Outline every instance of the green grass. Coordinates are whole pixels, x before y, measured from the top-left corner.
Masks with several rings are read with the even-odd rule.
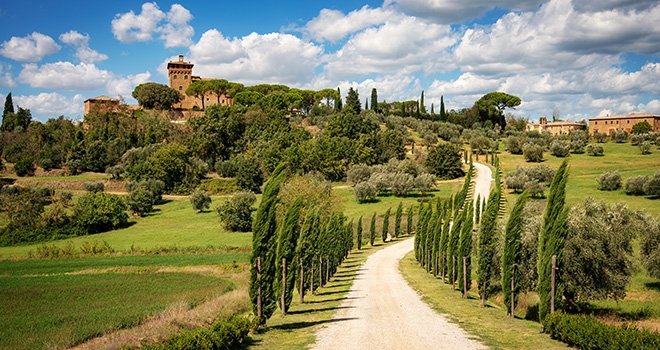
[[[61,247],[70,242],[77,248],[86,241],[106,242],[117,251],[128,251],[132,247],[140,249],[152,249],[160,247],[205,247],[209,246],[218,247],[251,247],[251,233],[244,233],[228,232],[221,227],[217,213],[213,211],[202,213],[195,212],[187,199],[175,199],[156,207],[157,211],[144,218],[136,218],[134,224],[129,227],[98,234],[77,237],[45,243],[49,245],[54,244]],[[7,247],[0,247],[0,258],[17,257],[26,257],[30,251],[35,252],[36,248],[44,243]],[[217,198],[211,207],[219,205]]]
[[[642,155],[637,147],[629,143],[621,144],[609,142],[602,145],[605,151],[603,157],[593,157],[586,154],[573,154],[568,157],[570,168],[567,189],[567,201],[570,206],[583,201],[585,197],[591,197],[611,203],[616,202],[624,202],[632,209],[644,211],[656,217],[660,217],[660,200],[626,195],[623,188],[616,191],[599,191],[597,183],[598,176],[606,171],[618,171],[621,175],[623,185],[628,178],[638,175],[651,175],[660,170],[660,150],[654,148],[652,154]],[[558,168],[563,159],[553,156],[548,151],[544,153],[545,162],[541,163],[527,163],[522,155],[513,155],[506,151],[501,151],[499,155],[502,169],[505,174],[516,169],[517,165],[523,167],[544,164],[554,169]],[[507,192],[507,203],[514,203],[516,195]]]
[[[232,282],[226,279],[206,275],[182,273],[104,273],[98,274],[32,276],[0,276],[0,348],[13,349],[61,348],[76,344],[108,331],[134,326],[147,316],[161,311],[173,303],[184,302],[191,306],[213,296],[222,294],[232,289]]]
[[[412,288],[421,295],[423,300],[436,310],[445,315],[452,321],[472,335],[479,337],[482,342],[494,349],[559,349],[568,348],[564,344],[553,340],[547,335],[540,333],[540,323],[519,319],[512,319],[506,316],[505,310],[496,305],[489,302],[486,307],[481,308],[476,292],[471,292],[468,299],[462,298],[460,292],[452,290],[451,286],[434,277],[418,266],[411,251],[400,261],[400,270]]]

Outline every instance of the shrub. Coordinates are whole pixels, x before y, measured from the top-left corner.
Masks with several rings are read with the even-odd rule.
[[[463,176],[464,172],[462,168],[461,157],[462,152],[459,146],[445,143],[429,149],[429,152],[425,164],[430,173],[444,179],[452,179]]]
[[[219,176],[224,177],[235,177],[237,172],[237,167],[238,169],[236,162],[233,160],[219,160],[221,161],[217,161],[215,165],[215,169]]]
[[[347,182],[355,184],[365,181],[369,180],[372,173],[372,168],[366,165],[362,164],[355,164],[350,167],[347,172]]]
[[[224,349],[237,349],[241,347],[247,336],[252,325],[252,322],[246,318],[235,316],[227,320],[219,321],[215,323],[209,328],[201,328],[184,331],[183,333],[174,336],[161,344],[152,344],[141,346],[145,350],[178,350],[199,349],[203,350]]]
[[[415,178],[415,188],[423,194],[424,194],[433,190],[435,182],[435,178],[432,174],[424,173],[419,175]]]
[[[621,177],[618,171],[612,171],[610,172],[606,172],[602,173],[598,179],[598,185],[599,190],[610,191],[618,190],[621,186]]]
[[[104,191],[104,184],[101,182],[85,182],[84,185],[84,189],[88,192],[95,193]]]
[[[660,197],[660,172],[656,172],[653,177],[649,178],[644,187],[644,191],[647,196],[650,196],[655,198]]]
[[[644,155],[653,153],[651,151],[651,143],[648,141],[644,141],[639,145],[640,153]]]
[[[625,183],[624,187],[626,194],[639,196],[645,194],[645,190],[644,188],[646,184],[649,180],[649,176],[635,176],[628,179]]]
[[[594,133],[593,136],[594,141],[595,141],[598,143],[603,143],[607,142],[607,137],[609,136],[605,133]]]
[[[77,223],[85,229],[89,233],[103,232],[120,227],[126,224],[128,220],[128,216],[126,213],[127,207],[121,197],[101,192],[94,193],[90,192],[79,198],[73,209],[73,216]]]
[[[603,156],[604,154],[604,150],[603,146],[595,144],[590,144],[586,146],[586,151],[589,156]]]
[[[220,205],[217,209],[218,214],[221,222],[223,222],[226,229],[230,231],[247,232],[251,231],[252,227],[252,211],[254,210],[252,207],[256,200],[256,196],[251,192],[238,192],[229,200]]]
[[[523,190],[528,189],[532,197],[543,197],[543,193],[545,189],[551,181],[554,175],[555,171],[546,165],[537,165],[539,166],[524,167],[519,167],[513,172],[506,176],[505,181],[507,187],[517,193],[521,193]]]
[[[105,172],[110,175],[112,179],[118,180],[122,178],[122,175],[124,170],[123,165],[119,164],[117,165],[108,167]]]
[[[656,221],[649,225],[641,233],[641,256],[642,262],[649,275],[655,278],[660,278],[660,221]]]
[[[139,216],[143,216],[153,211],[153,205],[155,204],[156,200],[154,193],[145,185],[137,185],[132,188],[126,198],[126,203],[128,207],[135,215]]]
[[[415,184],[413,176],[405,173],[397,172],[392,175],[390,181],[390,186],[392,190],[396,196],[405,196],[409,194],[409,192],[413,190],[415,186]]]
[[[512,154],[522,154],[523,152],[523,146],[525,142],[525,138],[520,136],[510,136],[507,140],[507,150]]]
[[[624,143],[627,141],[628,137],[628,133],[624,130],[616,130],[613,134],[612,136],[613,140],[617,143]]]
[[[588,315],[568,315],[561,312],[557,312],[550,315],[545,319],[544,326],[544,330],[553,338],[580,349],[598,349],[602,350],[627,349],[645,350],[657,349],[660,345],[660,333],[638,329],[631,325],[615,326],[606,325],[600,322],[592,316]]]
[[[631,145],[636,146],[638,146],[646,139],[644,135],[638,134],[632,134],[630,140],[631,138]]]
[[[378,193],[376,186],[370,181],[364,181],[356,184],[353,188],[354,193],[358,202],[358,203],[362,203],[371,202],[375,200]]]
[[[190,199],[191,204],[194,210],[201,212],[205,211],[209,208],[212,201],[211,197],[209,195],[206,191],[197,189],[191,194]]]
[[[568,156],[571,150],[571,142],[567,140],[554,140],[550,145],[550,150],[551,154],[557,157],[564,157]]]
[[[635,134],[643,134],[648,133],[652,131],[652,127],[651,126],[648,122],[644,121],[643,122],[637,123],[633,125],[632,129],[632,133]]]
[[[523,155],[526,161],[529,162],[541,162],[543,159],[543,147],[539,145],[531,143],[529,143],[524,145],[523,148]]]
[[[570,145],[571,153],[578,154],[583,154],[585,151],[585,145],[588,143],[581,140],[571,140]]]
[[[246,156],[242,156],[237,159],[236,180],[236,184],[239,189],[256,193],[261,193],[261,187],[264,181],[264,176],[259,163],[255,157]]]
[[[529,181],[524,184],[523,189],[528,192],[531,197],[534,197],[543,198],[545,189],[547,186],[547,184],[541,183],[535,180],[531,180],[533,181]]]
[[[36,169],[32,160],[27,157],[21,157],[15,162],[14,167],[14,169],[16,173],[16,175],[21,177],[26,176],[33,176],[35,172]]]

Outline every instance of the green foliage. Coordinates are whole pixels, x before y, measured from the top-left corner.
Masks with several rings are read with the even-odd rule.
[[[479,116],[481,122],[491,121],[493,125],[499,125],[501,130],[506,127],[506,122],[504,112],[505,108],[514,108],[521,104],[521,99],[516,96],[507,94],[503,92],[490,92],[476,101],[474,107],[477,109]]]
[[[362,239],[363,229],[362,224],[363,218],[361,215],[358,221],[356,232],[357,248],[359,250],[361,250],[362,246]]]
[[[251,155],[243,154],[236,158],[237,167],[236,176],[236,183],[239,189],[250,191],[257,193],[261,193],[261,186],[264,180],[264,176],[257,158]]]
[[[277,289],[278,300],[282,300],[282,294],[284,297],[284,305],[280,304],[280,309],[285,313],[289,310],[298,271],[297,267],[299,263],[296,258],[296,245],[299,239],[300,231],[300,217],[303,204],[303,199],[299,196],[287,210],[277,238],[276,259],[276,273],[275,282]],[[283,258],[286,262],[286,282],[283,284],[282,278],[284,270],[283,263]]]
[[[359,115],[361,111],[361,105],[359,97],[358,91],[350,87],[347,94],[346,99],[346,104],[344,110],[350,113],[355,113],[353,114]]]
[[[14,113],[15,111],[13,103],[12,93],[10,92],[6,95],[3,112],[2,116],[3,118],[3,125],[4,123],[4,118],[9,115]],[[6,131],[6,128],[2,128],[3,131]]]
[[[659,198],[660,196],[660,172],[656,172],[653,176],[649,178],[649,180],[645,183],[644,187],[644,191],[646,195],[651,197],[654,198]]]
[[[6,108],[9,106],[5,105],[5,113],[3,113],[2,125],[0,128],[0,130],[9,132],[14,131],[26,131],[32,120],[30,110],[19,107],[15,114],[13,111],[13,104],[11,109]],[[7,111],[12,110],[12,113]],[[4,102],[7,103],[7,100]]]
[[[249,232],[252,228],[252,211],[254,210],[252,207],[256,200],[256,196],[251,192],[239,192],[234,194],[231,199],[222,203],[217,209],[220,221],[223,223],[225,228],[230,231]]]
[[[469,201],[464,209],[466,213],[465,217],[465,221],[462,226],[459,239],[458,254],[457,252],[458,260],[458,289],[462,291],[464,287],[463,280],[463,275],[464,271],[463,264],[463,257],[467,258],[465,273],[467,277],[467,289],[469,290],[471,286],[471,277],[472,269],[471,267],[472,253],[473,231],[474,227],[473,219],[474,208],[471,201]]]
[[[378,97],[376,88],[372,88],[371,95],[371,110],[378,112],[379,111],[378,104]]]
[[[198,117],[192,118],[188,123],[193,131],[190,137],[190,147],[192,151],[202,159],[211,165],[215,165],[219,160],[228,159],[237,146],[238,142],[243,136],[246,126],[243,113],[240,113],[237,109],[226,106],[219,105],[215,105],[206,109],[203,115]]]
[[[378,192],[376,188],[373,183],[368,181],[359,182],[352,188],[358,203],[366,203],[375,201],[377,197]]]
[[[632,128],[632,133],[635,134],[643,134],[648,133],[652,131],[652,127],[648,122],[644,121],[634,124]]]
[[[372,216],[370,224],[369,239],[370,245],[373,246],[374,244],[376,233],[376,214],[375,212]]]
[[[386,242],[389,232],[389,220],[391,208],[388,208],[385,213],[383,219],[382,229],[382,233],[381,238],[383,242]]]
[[[510,314],[511,304],[516,302],[518,294],[521,289],[520,284],[521,277],[524,273],[521,268],[522,259],[521,248],[523,233],[523,211],[526,203],[529,197],[528,193],[525,192],[519,196],[512,210],[506,225],[504,241],[504,251],[501,258],[501,279],[502,293],[507,310],[507,314]],[[514,280],[514,299],[511,301],[511,283],[512,277]],[[515,275],[513,272],[515,267]]]
[[[263,325],[273,313],[277,304],[275,287],[276,265],[276,247],[277,225],[276,221],[278,198],[280,187],[286,178],[285,164],[281,164],[274,171],[265,186],[260,205],[255,215],[253,227],[253,250],[251,261],[250,297],[253,307],[253,312],[257,315],[257,303],[259,288],[261,292],[262,315],[258,323]],[[259,273],[257,266],[257,259],[261,259],[261,273]]]
[[[458,264],[460,260],[458,256],[459,253],[460,235],[463,223],[465,222],[466,214],[465,210],[460,210],[454,218],[447,240],[447,253],[446,270],[449,277],[449,283],[453,283],[459,277],[457,273],[457,266],[454,266],[454,258],[456,258],[456,264]]]
[[[237,165],[235,161],[236,160],[220,160],[215,163],[215,167],[214,167],[218,175],[222,177],[235,177],[237,172]]]
[[[304,267],[305,271],[310,271],[312,267],[318,260],[318,243],[320,232],[320,218],[319,211],[314,208],[307,208],[304,222],[300,231],[299,238],[296,247],[296,257],[299,263]],[[311,274],[311,271],[305,282],[305,288],[312,287],[312,283],[316,276]],[[313,287],[318,287],[315,283]]]
[[[644,188],[646,184],[649,180],[649,176],[638,175],[640,176],[634,176],[626,180],[624,188],[626,194],[631,195],[640,196],[645,194]]]
[[[483,306],[484,301],[488,298],[492,291],[490,286],[493,281],[495,270],[495,265],[497,262],[493,261],[496,253],[497,241],[497,222],[501,197],[501,191],[498,186],[496,189],[491,191],[481,218],[478,242],[478,266],[477,283]],[[499,173],[499,166],[495,171]]]
[[[156,197],[154,193],[147,187],[144,181],[132,186],[126,199],[126,203],[128,207],[135,215],[139,216],[143,216],[153,211],[153,206],[156,202]]]
[[[73,208],[73,216],[78,224],[90,233],[102,232],[118,228],[124,226],[128,221],[128,215],[126,214],[127,206],[121,197],[103,192],[98,192],[94,193],[90,192],[80,197]]]
[[[568,161],[564,160],[554,176],[551,186],[545,211],[543,217],[543,222],[538,240],[537,270],[539,279],[537,290],[540,299],[539,306],[539,314],[540,320],[543,320],[550,311],[551,291],[552,256],[556,254],[558,263],[562,261],[565,242],[568,232],[567,218],[569,209],[565,207],[566,195],[565,191],[568,178]],[[561,296],[563,293],[563,267],[560,266],[556,278],[556,296]],[[557,297],[555,299],[556,310],[562,310],[561,298]]]
[[[104,190],[104,183],[102,182],[84,182],[84,187],[87,192],[92,192],[94,193],[99,192],[103,192]]]
[[[603,146],[595,144],[590,144],[586,146],[586,151],[589,156],[603,156],[604,154],[604,150]]]
[[[403,206],[402,202],[400,202],[397,208],[395,215],[395,217],[394,238],[398,238],[401,234],[401,224],[403,212]]]
[[[408,235],[412,234],[413,230],[413,224],[414,214],[413,205],[411,205],[408,209],[407,214],[407,218],[406,216],[407,221],[406,230],[406,234]]]
[[[606,143],[607,141],[608,135],[605,133],[594,133],[592,136],[595,142],[596,141],[598,143]]]
[[[613,191],[618,190],[621,186],[621,177],[618,171],[609,171],[601,174],[598,179],[598,186],[599,190],[604,191]]]
[[[17,160],[14,165],[14,170],[17,176],[23,177],[26,176],[33,176],[35,172],[36,168],[32,159],[28,157],[23,156]]]
[[[642,230],[640,237],[641,239],[641,254],[642,264],[650,276],[660,279],[660,221],[655,220],[654,222],[650,222],[645,230]]]
[[[210,196],[207,192],[203,190],[197,189],[189,197],[193,210],[196,210],[198,212],[203,212],[209,208],[211,204],[212,200]]]
[[[647,154],[651,154],[651,143],[648,141],[643,141],[639,146],[640,152],[645,155]]]
[[[555,140],[551,142],[550,146],[550,150],[551,154],[557,157],[565,157],[569,155],[571,150],[571,142],[568,140]]]
[[[461,161],[461,151],[459,146],[445,143],[429,148],[429,152],[425,164],[429,172],[443,179],[451,179],[463,176],[464,174]]]
[[[612,135],[612,139],[617,143],[623,143],[627,142],[628,138],[628,133],[624,130],[615,130],[613,134]]]
[[[207,192],[212,195],[230,195],[237,191],[236,180],[232,178],[211,178],[202,180],[198,188]]]
[[[506,175],[505,182],[507,187],[517,193],[521,193],[526,189],[531,197],[543,197],[545,188],[547,188],[551,181],[554,175],[554,170],[545,165],[537,165],[539,166],[525,167],[519,167],[513,172]]]
[[[235,316],[229,319],[216,322],[208,328],[198,328],[185,331],[183,333],[173,336],[163,343],[143,345],[141,348],[147,350],[187,350],[195,349],[204,350],[227,349],[236,349],[241,347],[244,343],[252,326],[252,321],[243,317]]]
[[[523,146],[523,155],[526,161],[529,162],[542,162],[543,160],[543,147],[539,145],[532,143],[528,143]]]
[[[137,100],[140,105],[146,109],[167,110],[171,109],[173,104],[180,102],[182,100],[182,96],[175,90],[166,85],[150,82],[137,85],[131,94]]]
[[[592,316],[588,315],[570,315],[558,312],[547,317],[544,323],[544,330],[553,338],[561,341],[579,349],[600,350],[630,349],[643,350],[650,350],[660,348],[660,333],[638,329],[631,325],[615,326],[607,325],[602,323]]]

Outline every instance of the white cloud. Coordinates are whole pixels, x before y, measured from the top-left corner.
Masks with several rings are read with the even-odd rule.
[[[194,33],[194,29],[189,23],[193,17],[192,15],[186,8],[179,4],[173,4],[167,13],[162,11],[155,2],[147,2],[142,5],[140,14],[135,14],[132,10],[128,12],[116,15],[111,24],[114,36],[121,42],[126,43],[142,42],[152,40],[154,34],[159,34],[160,39],[164,41],[165,47],[176,47],[187,46],[193,43],[191,39]]]
[[[20,82],[27,84],[35,88],[41,88],[71,90],[89,90],[103,87],[110,79],[113,75],[108,71],[100,69],[93,64],[81,63],[76,65],[70,62],[57,61],[59,62],[50,63],[39,66],[36,64],[25,64],[18,78]]]
[[[75,48],[76,48],[76,56],[81,62],[86,63],[96,63],[105,60],[109,57],[90,48],[89,47],[89,35],[80,33],[76,31],[72,30],[65,33],[61,34],[59,38],[62,42]]]
[[[191,53],[190,60],[195,63],[194,73],[198,76],[223,78],[248,84],[261,83],[279,83],[295,85],[300,85],[310,82],[314,76],[314,70],[319,64],[323,49],[319,46],[302,40],[294,35],[278,33],[261,34],[253,33],[241,38],[226,39],[219,31],[213,29],[204,33],[199,42],[190,47]]]
[[[61,116],[59,115],[74,116],[78,116],[82,115],[82,108],[84,99],[82,95],[78,94],[71,97],[67,97],[58,93],[53,92],[51,93],[41,93],[34,95],[13,96],[13,100],[16,106],[30,109],[33,114],[38,116],[41,115],[47,118]]]
[[[368,27],[381,24],[394,17],[400,17],[401,15],[389,9],[383,8],[371,8],[366,5],[360,9],[352,11],[345,15],[341,11],[329,9],[322,9],[317,17],[314,18],[305,25],[304,32],[313,38],[321,41],[326,40],[334,42],[343,38],[348,35]]]
[[[16,83],[13,77],[11,66],[7,64],[0,62],[0,87],[12,88],[12,87],[16,86]]]
[[[513,10],[522,10],[534,8],[544,1],[538,0],[472,0],[468,1],[460,0],[384,0],[384,7],[389,7],[398,9],[408,14],[424,18],[429,18],[442,23],[455,23],[481,17],[489,11],[497,7]]]
[[[132,99],[132,92],[137,85],[148,82],[152,75],[148,72],[144,72],[139,74],[124,76],[126,77],[116,77],[110,80],[107,84],[107,90],[109,95],[115,97],[121,97],[127,99]]]
[[[37,32],[33,32],[25,37],[11,37],[10,40],[3,42],[0,48],[0,55],[16,61],[25,62],[39,62],[43,57],[57,52],[60,48],[51,37]]]

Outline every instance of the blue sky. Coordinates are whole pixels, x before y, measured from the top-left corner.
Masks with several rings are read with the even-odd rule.
[[[524,103],[513,113],[533,119],[558,112],[563,118],[577,120],[595,115],[644,111],[660,113],[660,27],[651,24],[660,22],[660,5],[655,1],[605,0],[597,2],[582,0],[471,0],[393,0],[360,2],[344,1],[257,1],[245,2],[43,1],[1,2],[0,11],[0,99],[11,91],[16,104],[32,109],[33,116],[41,120],[61,115],[80,120],[84,99],[100,95],[121,96],[131,104],[130,92],[137,84],[148,81],[165,82],[164,63],[181,52],[195,64],[195,74],[241,82],[245,84],[276,83],[311,89],[340,86],[344,92],[352,85],[366,96],[373,86],[378,89],[381,100],[416,99],[424,89],[428,108],[443,96],[449,108],[469,107],[477,98],[490,91],[503,91],[520,96]]]

